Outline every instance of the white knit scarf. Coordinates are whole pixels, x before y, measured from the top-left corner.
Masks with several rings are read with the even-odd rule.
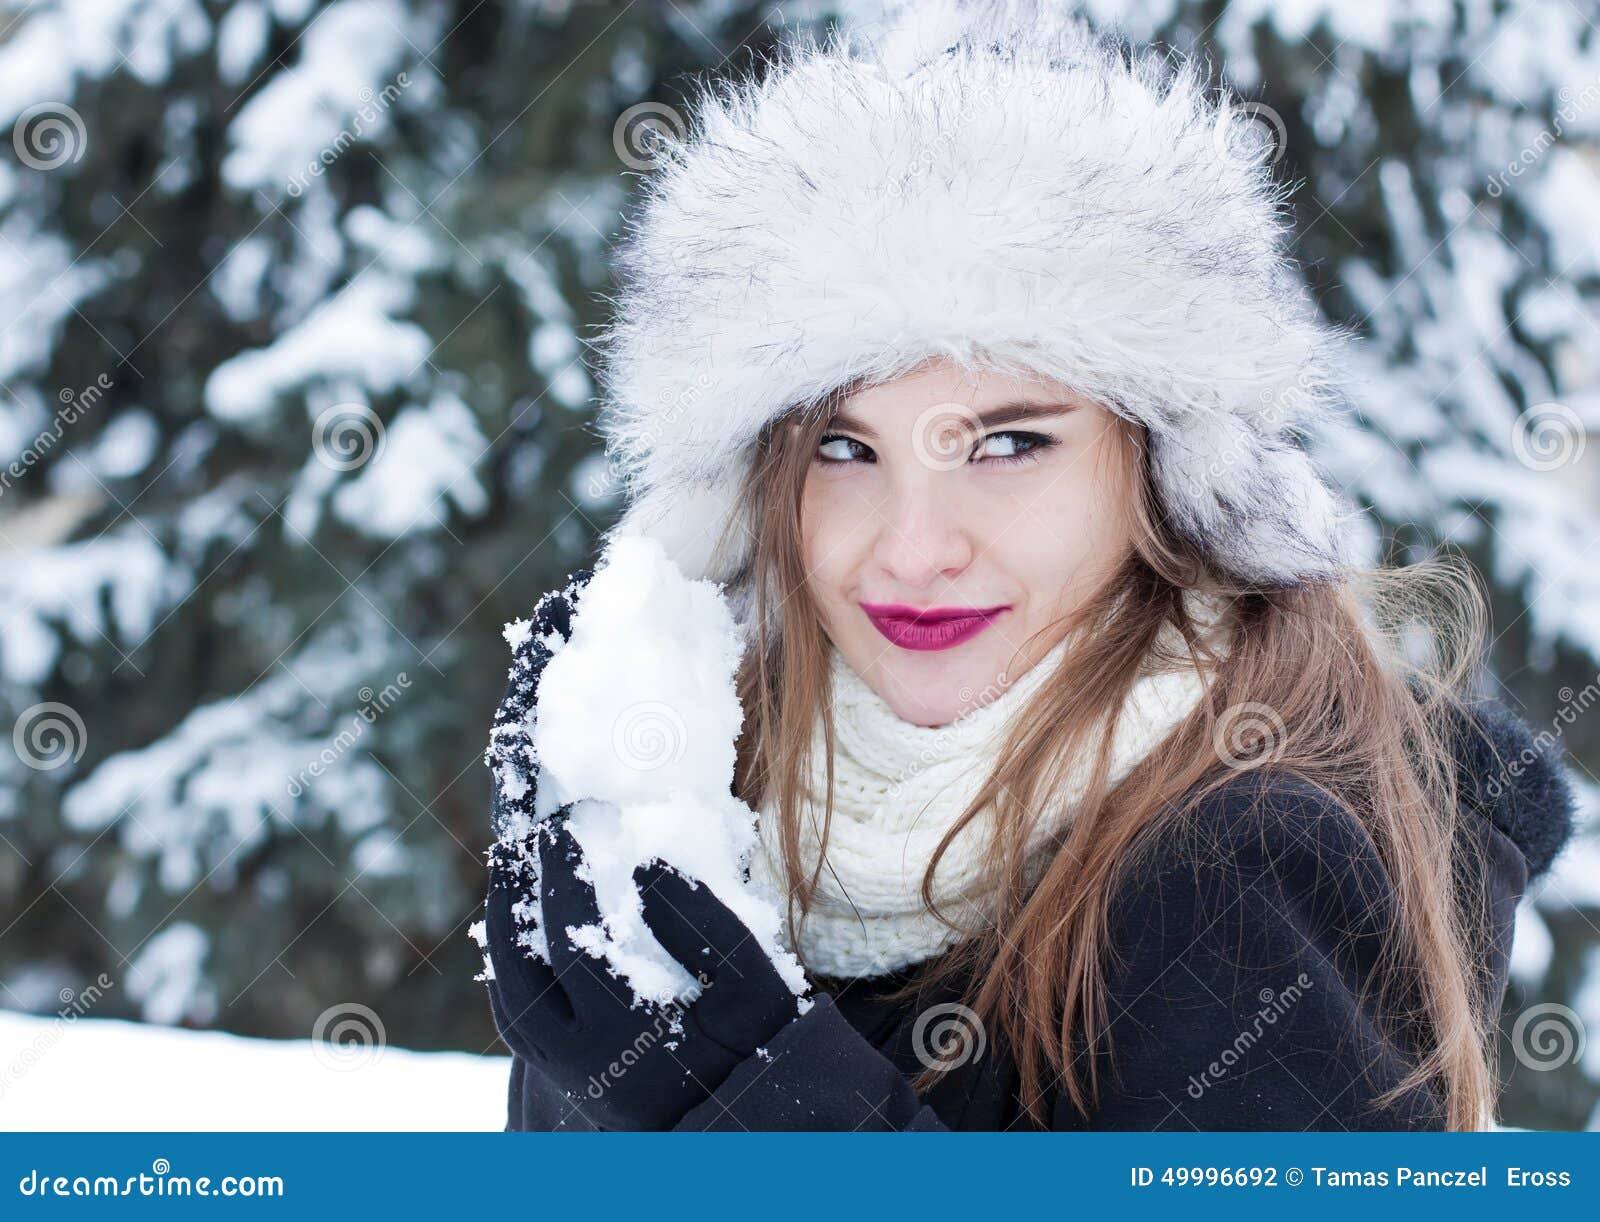
[[[815,901],[799,927],[800,950],[812,971],[838,978],[879,975],[935,957],[965,935],[926,909],[919,890],[934,850],[980,789],[1013,720],[1063,659],[1072,640],[1064,639],[994,698],[941,727],[923,727],[902,718],[830,647],[836,739],[833,809],[826,856]],[[1141,675],[1132,687],[1113,736],[1108,784],[1114,787],[1197,706],[1212,678],[1186,662],[1181,669]],[[940,910],[967,927],[990,912],[998,888],[982,876],[983,854],[994,832],[992,807],[966,825],[940,860],[932,893]],[[1063,780],[1035,825],[1028,844],[1030,885],[1048,862],[1087,785],[1093,759],[1075,759],[1066,763]],[[751,858],[751,885],[781,906],[787,893],[773,796],[757,811],[761,844]],[[816,796],[827,791],[820,712],[814,732],[809,789],[813,809],[803,811],[801,849],[806,870],[815,864],[822,813]],[[1222,619],[1226,601],[1186,590],[1185,605],[1200,632],[1210,634]],[[1162,627],[1162,641],[1183,658],[1186,650],[1174,623]],[[1216,632],[1212,647],[1224,654],[1223,633]]]

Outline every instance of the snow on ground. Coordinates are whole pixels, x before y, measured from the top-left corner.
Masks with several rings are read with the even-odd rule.
[[[453,1053],[421,1053],[390,1046],[347,1047],[311,1040],[267,1040],[102,1019],[39,1017],[0,1010],[0,1131],[103,1130],[150,1131],[499,1131],[505,1126],[509,1057]]]

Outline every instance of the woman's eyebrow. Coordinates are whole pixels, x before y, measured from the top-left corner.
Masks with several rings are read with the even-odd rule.
[[[980,427],[989,428],[1018,421],[1056,416],[1076,410],[1083,405],[1076,403],[1042,404],[1030,402],[1009,402],[989,407],[973,414]],[[828,427],[842,429],[857,433],[868,439],[874,439],[877,432],[864,422],[842,410],[830,418]]]

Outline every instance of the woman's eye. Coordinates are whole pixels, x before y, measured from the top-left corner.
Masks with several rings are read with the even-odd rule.
[[[1056,443],[1055,439],[1043,434],[1021,431],[1002,431],[989,434],[974,445],[971,458],[984,464],[1017,463],[1034,460],[1045,450]],[[861,460],[876,461],[870,448],[856,439],[842,435],[827,435],[819,443],[817,458],[826,464],[839,465]]]
[[[854,460],[861,453],[871,455],[870,449],[856,439],[841,435],[830,435],[824,437],[819,444],[818,457],[827,463],[846,463]]]
[[[984,461],[1006,463],[1034,460],[1056,441],[1052,438],[1038,433],[1018,431],[1003,431],[990,434],[978,445],[981,450],[993,441],[999,443],[999,453],[991,451]]]

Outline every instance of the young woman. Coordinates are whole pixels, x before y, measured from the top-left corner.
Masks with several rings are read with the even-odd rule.
[[[1559,764],[1502,705],[1465,698],[1477,676],[1484,609],[1467,574],[1444,562],[1391,570],[1361,567],[1348,541],[1357,527],[1296,442],[1336,407],[1337,345],[1287,267],[1278,199],[1246,114],[1204,95],[1192,73],[1085,34],[1049,3],[919,4],[872,36],[799,44],[760,81],[701,97],[692,134],[663,153],[619,261],[623,288],[608,342],[605,423],[632,497],[619,531],[662,539],[688,575],[721,581],[747,634],[735,792],[759,814],[750,882],[786,909],[788,938],[815,986],[799,1004],[745,929],[707,890],[659,862],[637,873],[650,929],[705,986],[695,1002],[661,1011],[634,998],[566,933],[598,918],[564,811],[539,811],[526,732],[542,665],[582,599],[587,570],[540,602],[497,717],[492,759],[516,759],[527,786],[498,779],[486,931],[493,1016],[513,1053],[509,1129],[1479,1128],[1495,1116],[1495,1034],[1517,900],[1570,835],[1571,805]]]

